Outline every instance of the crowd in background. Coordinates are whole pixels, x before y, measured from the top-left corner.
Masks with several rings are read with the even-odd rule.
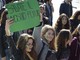
[[[8,19],[7,17],[8,11],[6,11],[6,7],[4,7],[6,4],[11,3],[17,0],[0,0],[0,60],[80,60],[80,10],[77,11],[73,14],[72,0],[64,0],[61,4],[59,10],[59,15],[60,13],[59,17],[58,17],[54,27],[52,26],[53,22],[53,18],[56,18],[53,15],[55,7],[54,9],[53,5],[52,0],[37,0],[38,4],[39,4],[40,12],[40,23],[39,25],[26,30],[19,31],[15,32],[10,32],[10,26],[13,22],[14,23],[13,19]],[[22,0],[18,0],[20,1]]]

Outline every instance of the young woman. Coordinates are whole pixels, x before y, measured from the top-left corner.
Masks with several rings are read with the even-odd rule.
[[[45,14],[45,8],[44,4],[43,4],[39,6],[40,8],[40,17],[42,13],[42,15],[43,25],[48,24],[49,24],[49,19]]]
[[[5,25],[6,13],[5,9],[4,8],[0,10],[0,53],[2,60],[6,60],[6,59],[5,55],[6,57],[5,51],[6,47],[5,49],[5,38],[4,40],[5,32]]]
[[[71,32],[73,32],[76,28],[80,22],[80,11],[76,11],[73,15],[71,19],[70,20],[71,28]]]
[[[41,30],[40,32],[35,30],[34,30],[33,34],[35,39],[36,39],[36,48],[35,49],[38,55],[38,59],[41,60],[56,60],[56,59],[53,49],[54,51],[54,42],[55,36],[55,32],[52,26],[48,25],[44,25]],[[51,54],[53,51],[53,55]],[[42,35],[37,35],[39,34],[41,34]],[[38,33],[38,34],[37,34],[37,33]]]
[[[14,60],[37,60],[37,55],[36,52],[35,53],[34,46],[35,46],[35,41],[34,38],[31,35],[25,34],[26,33],[22,34],[20,36],[17,43],[17,49],[16,46],[15,47],[14,40],[11,37],[9,28],[10,24],[12,24],[14,22],[10,20],[6,20],[5,32],[6,32],[6,38],[8,41],[10,45],[10,48],[11,48],[11,52],[13,54],[13,56],[11,56],[11,59],[13,59],[14,58]],[[13,57],[14,56],[14,57]]]
[[[56,35],[60,32],[61,29],[70,29],[70,25],[69,20],[66,14],[64,14],[64,13],[60,15],[55,25]]]
[[[48,16],[49,23],[48,21],[49,25],[51,25],[52,27],[53,15],[54,9],[53,5],[52,0],[45,0],[45,6],[44,4],[45,8],[45,14],[47,18]]]
[[[71,45],[71,50],[70,48],[71,52],[70,55],[69,60],[80,60],[80,24],[79,24],[72,34],[73,36],[72,42]]]
[[[70,31],[66,29],[62,29],[57,36],[55,40],[55,46],[57,53],[57,60],[68,60],[70,53],[70,48],[69,47],[71,43],[71,32]]]

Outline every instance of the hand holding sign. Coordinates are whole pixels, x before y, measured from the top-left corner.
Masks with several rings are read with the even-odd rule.
[[[9,18],[13,18],[14,19],[14,23],[12,24],[10,28],[11,32],[19,31],[22,30],[34,27],[38,25],[40,21],[40,14],[39,16],[40,12],[39,14],[39,8],[38,4],[36,0],[26,0],[21,2],[15,3],[10,3],[6,5],[6,6],[8,10],[8,14],[9,12],[8,16]]]

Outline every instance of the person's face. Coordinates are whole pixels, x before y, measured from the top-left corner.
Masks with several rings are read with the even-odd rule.
[[[71,2],[73,0],[68,0],[68,2]]]
[[[64,1],[69,3],[73,1],[71,0],[64,0]]]
[[[67,24],[67,18],[64,16],[62,19],[62,23],[63,25]]]
[[[80,14],[78,17],[78,20],[80,20]]]
[[[52,0],[49,0],[50,4]]]
[[[31,52],[31,51],[33,47],[33,40],[31,39],[29,39],[26,45],[26,52]]]
[[[40,13],[44,13],[44,7],[40,7]]]
[[[52,30],[48,30],[45,34],[44,36],[48,42],[49,43],[53,40],[54,36],[54,32]]]

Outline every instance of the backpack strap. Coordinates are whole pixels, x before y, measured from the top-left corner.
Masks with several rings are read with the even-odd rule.
[[[40,52],[38,56],[38,60],[40,59],[42,52],[44,48],[45,44],[46,43],[42,42],[43,44],[43,45]]]

